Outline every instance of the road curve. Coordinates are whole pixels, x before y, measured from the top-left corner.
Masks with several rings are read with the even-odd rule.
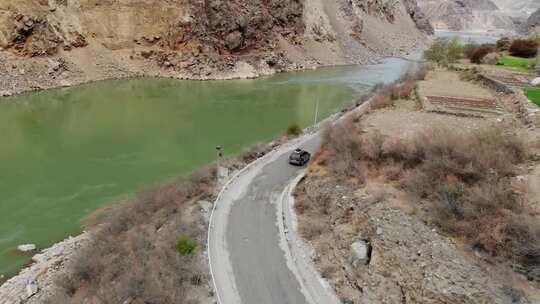
[[[291,270],[291,261],[287,259],[278,222],[282,208],[278,208],[283,191],[292,180],[301,173],[301,169],[289,165],[287,161],[289,152],[298,146],[313,153],[320,144],[320,135],[317,133],[300,138],[282,147],[251,164],[231,179],[219,195],[210,222],[208,241],[208,252],[210,268],[219,304],[312,304],[308,292],[301,281]]]

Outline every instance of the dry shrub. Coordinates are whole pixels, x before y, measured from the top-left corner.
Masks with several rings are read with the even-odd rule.
[[[324,138],[324,149],[331,151],[326,161],[330,171],[339,180],[354,180],[354,174],[360,176],[357,181],[363,181],[366,170],[383,176],[386,180],[399,182],[402,188],[419,199],[430,202],[428,212],[432,222],[448,234],[462,238],[476,248],[481,249],[494,256],[507,258],[520,267],[521,271],[533,278],[540,279],[540,223],[529,219],[528,211],[520,194],[515,191],[511,184],[511,180],[516,174],[516,166],[526,160],[527,155],[525,146],[516,135],[496,128],[485,129],[469,133],[460,133],[444,128],[434,128],[408,140],[387,139],[379,133],[361,134],[357,128],[346,123],[326,132],[330,135]]]
[[[539,224],[522,226],[517,233],[515,229],[509,229],[526,210],[518,193],[514,191],[511,185],[511,177],[515,175],[515,166],[525,160],[526,156],[524,145],[514,135],[505,133],[498,129],[486,129],[472,134],[464,135],[443,129],[437,129],[423,134],[412,144],[416,147],[404,149],[403,145],[392,148],[392,161],[402,160],[404,166],[410,168],[402,181],[405,190],[431,202],[430,212],[434,223],[448,233],[463,238],[477,248],[481,248],[491,255],[505,257],[524,267],[522,249],[530,247],[539,248],[540,240],[538,236]],[[405,151],[396,160],[399,151]]]
[[[198,257],[199,251],[191,255],[180,255],[175,246],[180,236],[191,239],[193,247],[204,242],[205,234],[204,224],[198,214],[187,214],[191,203],[203,198],[211,198],[214,178],[211,170],[206,168],[189,178],[156,186],[141,192],[130,201],[108,209],[106,214],[100,217],[97,228],[89,244],[78,252],[64,274],[56,281],[63,291],[53,295],[50,299],[66,297],[76,299],[84,298],[90,302],[109,303],[121,303],[131,298],[135,303],[186,303],[186,297],[191,286],[200,284],[201,280],[206,280],[206,272]]]
[[[308,225],[301,225],[299,228],[299,232],[302,237],[309,241],[311,241],[322,234],[330,228],[326,223],[318,221],[314,221]]]
[[[395,100],[404,99],[409,99],[416,86],[416,82],[419,80],[424,80],[428,71],[428,67],[423,64],[419,66],[413,67],[397,80],[393,83],[389,84],[376,84],[372,90],[372,109],[379,109],[393,106]]]
[[[512,43],[511,39],[508,37],[501,37],[496,43],[496,47],[498,51],[508,51]]]
[[[294,206],[297,213],[301,216],[305,216],[314,219],[309,225],[299,225],[299,232],[306,240],[313,240],[318,237],[319,237],[324,233],[329,231],[330,224],[329,223],[330,219],[329,215],[333,213],[335,207],[335,203],[330,195],[319,191],[306,191],[305,183],[301,182],[297,187],[296,192],[295,190],[296,197]]]
[[[490,53],[494,52],[496,47],[490,44],[484,44],[475,49],[468,57],[472,63],[481,64],[483,59]]]
[[[361,152],[360,131],[357,126],[351,118],[348,118],[343,121],[335,125],[327,125],[324,130],[323,135],[323,139],[324,145],[327,149],[328,153],[325,154],[325,159],[322,160],[335,175],[347,179],[355,178],[363,180],[362,173],[362,167],[359,161]]]
[[[411,75],[411,79],[414,80],[418,81],[421,80],[425,80],[428,73],[429,68],[427,65],[423,64],[418,69],[408,74]]]
[[[416,81],[414,80],[407,80],[398,85],[395,91],[392,92],[392,94],[393,98],[402,99],[409,99],[416,86]]]
[[[528,40],[516,39],[518,40],[514,40],[509,49],[510,54],[514,56],[527,58],[531,58],[536,56],[537,54],[539,45],[537,41],[530,39],[532,40]]]
[[[271,145],[266,144],[258,143],[241,154],[240,158],[241,158],[244,163],[250,163],[261,157],[265,155],[272,150],[272,149]]]
[[[383,94],[382,93],[375,95],[371,100],[371,108],[374,109],[379,109],[386,108],[394,106],[394,101],[389,94]]]
[[[393,182],[398,181],[402,179],[404,173],[404,169],[402,165],[403,164],[397,163],[393,164],[388,164],[383,167],[381,171],[381,175],[385,178],[385,180],[389,182]]]

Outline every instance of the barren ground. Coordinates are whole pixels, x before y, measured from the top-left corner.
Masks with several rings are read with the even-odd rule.
[[[511,269],[507,262],[500,259],[494,259],[465,243],[461,238],[450,236],[432,223],[429,213],[425,212],[431,202],[417,199],[405,191],[398,181],[399,167],[388,165],[382,172],[370,170],[364,183],[349,182],[333,175],[333,168],[329,168],[328,152],[323,149],[310,167],[307,177],[296,190],[296,207],[299,214],[299,230],[316,251],[313,258],[319,270],[336,290],[341,299],[354,303],[528,303],[540,300],[540,284]],[[523,124],[511,110],[506,110],[499,115],[492,115],[482,118],[462,117],[423,111],[418,101],[414,98],[407,100],[398,100],[393,107],[376,110],[354,121],[362,132],[358,135],[379,133],[389,141],[413,139],[419,134],[443,127],[457,134],[471,134],[485,128],[501,128],[508,131],[513,130],[526,144],[533,159],[517,167],[519,175],[512,180],[513,191],[523,194],[525,204],[530,216],[538,218],[539,212],[540,190],[539,186],[540,163],[537,158],[540,152],[540,128]],[[496,97],[503,109],[512,109],[508,99],[478,84],[460,80],[456,72],[436,71],[428,73],[427,80],[419,83],[425,90],[435,95],[467,97]],[[368,265],[354,262],[350,245],[357,240],[366,240],[372,249]]]

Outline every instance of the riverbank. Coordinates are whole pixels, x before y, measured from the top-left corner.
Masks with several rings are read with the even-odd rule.
[[[206,6],[184,2],[166,5],[167,9],[156,11],[154,2],[144,0],[136,5],[125,3],[101,3],[97,6],[83,5],[79,2],[58,4],[53,1],[43,5],[27,1],[11,4],[8,0],[0,27],[0,95],[15,95],[23,92],[69,86],[101,80],[146,76],[196,80],[213,80],[251,78],[287,71],[294,71],[326,66],[354,64],[372,64],[384,57],[405,56],[428,45],[427,36],[432,30],[414,1],[401,1],[388,10],[381,0],[374,1],[369,11],[364,4],[344,1],[331,1],[311,0],[304,3],[259,4],[252,1],[219,2],[211,5],[221,8],[217,11],[236,13],[214,15],[215,11]],[[237,13],[245,18],[242,32],[238,30]],[[117,25],[135,22],[131,30]],[[49,32],[49,27],[55,27],[56,31]]]
[[[55,289],[56,279],[72,266],[73,258],[80,250],[86,246],[91,238],[91,233],[84,232],[76,237],[70,237],[63,241],[59,242],[35,255],[32,258],[32,264],[23,270],[16,276],[8,280],[0,286],[0,304],[43,303],[53,294]]]
[[[409,50],[398,50],[379,55],[374,55],[348,62],[337,60],[331,60],[327,62],[323,62],[316,60],[304,60],[294,63],[283,58],[277,59],[281,61],[279,67],[269,65],[264,62],[276,59],[272,55],[268,58],[260,59],[254,63],[255,57],[245,61],[231,61],[224,65],[225,70],[220,70],[210,66],[198,72],[194,72],[189,69],[178,71],[174,69],[165,69],[152,62],[143,63],[125,58],[119,62],[112,62],[105,59],[103,63],[94,63],[98,66],[107,66],[107,69],[93,73],[87,73],[79,69],[75,65],[66,63],[62,57],[42,58],[22,58],[6,52],[0,51],[0,97],[8,97],[27,93],[59,88],[74,87],[79,85],[103,81],[143,78],[149,77],[154,78],[167,78],[181,80],[207,81],[218,80],[252,79],[282,73],[311,70],[319,68],[358,65],[369,65],[381,63],[385,58],[416,58],[418,50],[414,48]],[[0,98],[0,102],[7,99]]]

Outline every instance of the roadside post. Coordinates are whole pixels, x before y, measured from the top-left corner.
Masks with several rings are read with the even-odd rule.
[[[223,148],[221,145],[217,145],[219,146],[216,146],[217,156],[217,162],[216,179],[218,184],[220,183],[221,171],[221,160],[223,156]]]
[[[314,124],[314,126],[317,125],[318,120],[319,104],[319,94],[317,94],[315,109]]]

